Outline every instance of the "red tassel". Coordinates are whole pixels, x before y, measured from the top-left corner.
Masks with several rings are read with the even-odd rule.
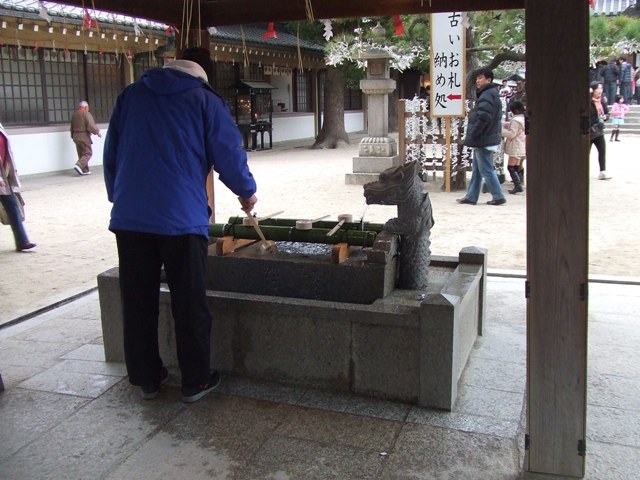
[[[394,23],[396,36],[402,36],[404,33],[404,26],[400,15],[394,15],[392,18]]]
[[[174,26],[170,25],[166,28],[165,33],[168,36],[170,36],[175,33],[175,34],[179,34],[180,33],[178,29]]]
[[[96,20],[92,19],[92,18],[87,9],[84,10],[83,23],[83,28],[88,30],[89,29],[93,27],[98,28],[98,24]]]
[[[263,38],[267,39],[272,38],[277,38],[277,35],[275,29],[274,22],[269,22],[267,32],[263,34]]]

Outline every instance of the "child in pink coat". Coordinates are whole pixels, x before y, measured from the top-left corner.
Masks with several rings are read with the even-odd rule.
[[[616,142],[619,142],[619,131],[620,125],[624,125],[624,118],[630,107],[624,103],[624,98],[620,95],[615,96],[615,102],[611,108],[611,112],[613,128],[611,135],[610,141],[614,141],[614,136]]]

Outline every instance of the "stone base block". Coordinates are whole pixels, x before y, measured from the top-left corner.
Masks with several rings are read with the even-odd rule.
[[[345,176],[345,185],[362,185],[373,182],[378,181],[379,177],[379,173],[346,173]]]
[[[370,305],[214,291],[208,291],[208,303],[213,318],[212,341],[212,365],[235,375],[295,385],[312,386],[333,391],[349,392],[450,410],[455,403],[458,382],[482,323],[483,292],[481,286],[486,275],[485,262],[461,263],[458,258],[432,256],[428,288],[423,291],[397,289]],[[122,317],[116,305],[120,305],[116,268],[100,275],[98,282],[102,315],[105,354],[108,361],[123,361],[122,342]],[[178,371],[169,292],[163,287],[160,297],[159,342],[163,361],[173,372]]]
[[[373,157],[365,156],[353,157],[353,173],[376,173],[378,174],[390,168],[398,166],[401,164],[400,157],[396,154],[395,156],[383,157]]]

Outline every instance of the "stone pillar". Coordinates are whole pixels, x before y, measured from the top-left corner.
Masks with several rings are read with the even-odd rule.
[[[346,174],[345,183],[359,185],[378,180],[379,174],[383,171],[400,163],[398,152],[397,141],[388,137],[388,94],[394,91],[396,87],[396,81],[390,78],[389,55],[385,51],[378,49],[370,49],[362,55],[362,59],[367,60],[367,78],[360,82],[361,89],[367,96],[367,136],[360,143],[359,156],[353,158],[353,173]]]

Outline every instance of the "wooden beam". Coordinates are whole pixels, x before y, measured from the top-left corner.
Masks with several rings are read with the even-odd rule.
[[[313,15],[314,19],[374,16],[389,16],[397,14],[412,14],[454,11],[506,10],[524,8],[525,0],[485,0],[481,2],[474,0],[324,0],[313,2]],[[195,5],[192,16],[191,27],[202,28],[218,25],[233,25],[257,23],[272,21],[288,21],[303,20],[307,18],[304,0],[284,0],[267,2],[262,0],[200,0],[200,11]],[[165,23],[181,27],[183,20],[183,0],[99,0],[95,5],[97,9]],[[86,6],[86,0],[64,0],[60,3],[80,7]]]
[[[583,126],[589,111],[589,81],[588,70],[589,27],[588,2],[581,0],[526,0],[526,19],[527,106],[530,118],[526,167],[527,177],[527,275],[529,286],[527,309],[528,434],[530,439],[526,465],[530,472],[579,477],[584,475],[585,459],[579,445],[584,445],[586,424],[587,297],[588,265],[589,137]],[[562,127],[558,123],[558,109],[549,98],[562,99]],[[564,82],[561,72],[571,72],[571,82]]]
[[[179,28],[182,22],[184,1],[178,0],[95,0],[95,7],[97,10],[130,16],[171,25],[175,25]],[[88,8],[90,12],[92,3],[85,0],[64,0],[58,3],[83,8]],[[197,10],[194,15],[197,19]]]
[[[375,16],[389,16],[399,14],[413,14],[456,11],[503,10],[524,8],[524,0],[487,0],[480,2],[476,0],[367,0],[323,0],[313,2],[313,15],[315,19]],[[203,2],[202,7],[202,17],[211,25],[248,24],[269,21],[288,21],[303,20],[307,18],[304,0],[283,0],[276,2],[264,2],[253,0],[215,0]]]

